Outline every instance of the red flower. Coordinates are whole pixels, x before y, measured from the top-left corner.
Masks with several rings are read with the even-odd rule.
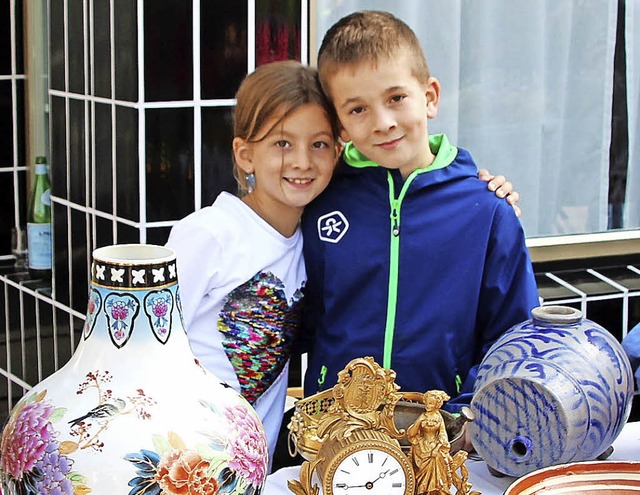
[[[195,451],[183,450],[174,450],[167,456],[162,459],[158,465],[156,477],[158,484],[166,494],[174,495],[217,495],[219,487],[217,481],[213,478],[208,477],[207,473],[210,463],[202,459],[200,455]]]

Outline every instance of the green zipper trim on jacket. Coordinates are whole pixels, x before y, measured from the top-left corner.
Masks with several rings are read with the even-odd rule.
[[[395,187],[391,171],[387,171],[387,177],[389,188],[390,216],[391,233],[390,238],[390,258],[387,309],[387,314],[385,326],[385,334],[383,354],[383,362],[382,366],[387,369],[391,369],[391,362],[397,304],[398,271],[399,263],[399,236],[400,214],[401,198],[395,199]]]
[[[429,141],[431,150],[437,154],[432,164],[427,167],[414,170],[404,182],[399,195],[395,198],[395,185],[391,171],[387,169],[387,179],[389,187],[390,217],[390,253],[387,313],[385,325],[385,333],[383,355],[383,368],[392,369],[391,360],[392,356],[396,314],[397,310],[397,298],[399,266],[399,253],[401,217],[401,210],[402,202],[412,181],[417,175],[446,167],[453,162],[457,155],[458,149],[451,144],[445,134],[431,135]],[[351,166],[356,168],[375,167],[381,167],[371,161],[349,142],[344,149],[344,159]]]
[[[387,179],[389,186],[390,216],[390,253],[389,274],[388,293],[387,314],[385,326],[385,334],[383,356],[383,367],[391,370],[391,361],[393,346],[397,305],[398,274],[399,266],[399,257],[400,227],[401,221],[400,217],[402,201],[413,179],[420,171],[417,170],[412,172],[403,185],[399,195],[395,198],[395,185],[391,171],[387,171]]]

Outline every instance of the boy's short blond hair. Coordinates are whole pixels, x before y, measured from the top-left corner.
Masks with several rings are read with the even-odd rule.
[[[400,49],[408,49],[412,60],[412,73],[420,82],[426,82],[430,75],[427,60],[419,40],[412,29],[405,23],[388,12],[364,10],[350,14],[337,21],[327,32],[324,37],[318,54],[318,69],[321,82],[325,91],[329,94],[328,80],[338,69],[348,65],[354,66],[363,62],[370,62],[375,65],[382,59],[393,57]]]

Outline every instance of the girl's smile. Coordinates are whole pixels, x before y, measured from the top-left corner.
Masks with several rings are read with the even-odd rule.
[[[323,108],[315,103],[308,103],[297,108],[284,118],[276,116],[269,120],[262,126],[266,134],[258,132],[259,139],[255,141],[247,141],[240,138],[234,139],[234,151],[238,165],[246,174],[255,174],[255,188],[242,199],[264,219],[285,236],[291,236],[297,227],[304,207],[322,192],[328,184],[338,157],[338,146],[333,137],[331,125]]]

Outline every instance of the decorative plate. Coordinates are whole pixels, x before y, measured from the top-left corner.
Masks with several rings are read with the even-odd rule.
[[[587,495],[607,495],[611,494],[622,495],[640,494],[640,461],[586,461],[553,466],[534,471],[518,479],[505,491],[503,495],[558,495],[562,494]]]

